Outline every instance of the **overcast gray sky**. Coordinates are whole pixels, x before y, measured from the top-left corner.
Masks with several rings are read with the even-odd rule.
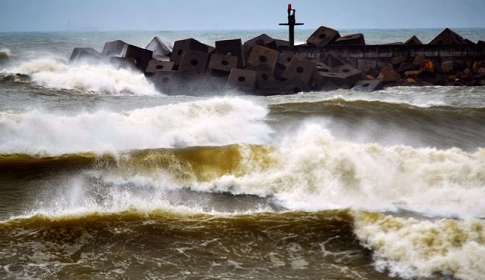
[[[306,0],[293,1],[269,0],[242,0],[238,1],[226,0],[146,0],[142,1],[128,0],[85,0],[81,1],[65,0],[0,0],[0,32],[21,31],[110,30],[162,30],[265,29],[278,29],[278,23],[287,21],[286,7],[290,2],[297,11],[296,16],[297,21],[305,23],[304,28],[313,29],[322,25],[338,29],[385,28],[440,28],[485,27],[485,0],[320,0],[316,1]]]

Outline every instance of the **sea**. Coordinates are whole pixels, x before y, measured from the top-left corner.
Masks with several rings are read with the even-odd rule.
[[[0,33],[0,48],[10,59],[0,65],[0,279],[349,279],[356,280],[397,279],[485,280],[485,87],[422,86],[392,87],[369,93],[344,89],[264,97],[228,91],[220,95],[189,96],[159,92],[144,74],[103,64],[69,64],[69,58],[74,47],[91,47],[100,52],[105,42],[119,40],[144,48],[155,35],[170,42],[191,37],[211,45],[218,40],[241,38],[243,42],[263,33],[275,38],[287,39],[287,31],[283,28],[273,30],[153,31]],[[415,34],[424,44],[430,41],[444,29],[365,29],[340,31],[341,35],[363,33],[368,45],[403,42]],[[485,40],[485,29],[451,29],[471,41]],[[303,44],[314,30],[296,28],[296,41]]]

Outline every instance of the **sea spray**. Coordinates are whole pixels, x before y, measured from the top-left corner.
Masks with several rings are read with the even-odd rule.
[[[401,209],[423,213],[430,216],[465,217],[485,217],[485,207],[481,202],[485,200],[485,151],[481,149],[474,153],[468,153],[458,149],[441,150],[403,146],[384,147],[377,144],[356,144],[334,139],[327,130],[317,125],[310,125],[281,143],[268,157],[273,162],[264,169],[257,165],[247,167],[248,173],[240,176],[232,174],[223,176],[210,182],[196,182],[192,187],[199,191],[217,191],[275,197],[287,209],[308,211],[349,208],[373,211],[397,211]]]
[[[100,182],[113,186],[132,185],[133,189],[151,187],[162,190],[175,191],[186,189],[202,193],[227,193],[233,195],[248,195],[274,199],[280,206],[290,210],[317,211],[348,208],[378,212],[406,210],[430,217],[441,217],[462,218],[471,217],[480,218],[485,216],[485,207],[481,202],[485,200],[485,150],[481,149],[473,153],[468,153],[456,148],[445,150],[399,146],[384,147],[377,144],[358,144],[334,139],[327,130],[316,124],[310,124],[277,145],[251,145],[243,144],[193,147],[193,145],[175,147],[169,142],[162,142],[168,146],[162,149],[115,150],[116,157],[109,157],[106,165],[102,159],[99,164],[84,160],[86,169],[94,169]],[[246,135],[247,139],[260,141],[267,131],[264,126],[258,126],[262,131],[253,135]],[[205,142],[205,136],[198,143],[223,143],[229,140]],[[101,142],[108,142],[97,135],[95,139]],[[78,151],[80,144],[75,144]],[[243,125],[247,119],[238,125]]]
[[[282,96],[229,98],[222,102],[207,96],[190,97],[159,94],[144,97],[145,90],[118,89],[104,84],[91,86],[92,75],[83,75],[77,88],[69,83],[54,87],[53,76],[33,81],[34,73],[24,74],[0,67],[0,189],[0,254],[2,258],[1,279],[79,278],[139,278],[191,279],[195,278],[256,279],[395,279],[388,274],[416,279],[432,274],[430,279],[483,280],[483,235],[478,227],[483,217],[483,173],[485,101],[484,87],[391,87],[379,92],[367,93],[344,90]],[[89,32],[22,33],[2,34],[1,45],[11,49],[10,68],[42,58],[54,59],[55,65],[68,67],[37,72],[53,74],[83,69],[81,65],[67,65],[67,59],[74,47],[83,46],[100,50],[106,41],[119,38],[141,46],[155,35],[174,40],[193,37],[208,43],[234,36],[247,40],[264,32],[275,38],[285,32],[232,30],[221,32]],[[403,41],[416,34],[423,41],[432,38],[442,30],[368,30],[371,42],[385,44],[390,35]],[[304,41],[312,32],[302,30],[298,41]],[[475,38],[482,39],[484,29],[474,29]],[[131,85],[138,83],[128,76]]]
[[[0,113],[0,123],[2,130],[0,137],[0,154],[17,153],[57,155],[68,153],[91,152],[99,153],[124,151],[132,149],[162,148],[191,146],[226,145],[240,142],[245,143],[260,144],[269,141],[271,130],[264,120],[268,109],[239,98],[215,98],[207,100],[175,104],[134,110],[123,112],[99,111],[92,113],[81,113],[71,116],[59,115],[36,110],[21,112],[8,111]]]
[[[41,58],[25,62],[9,71],[30,76],[33,82],[43,87],[57,89],[76,90],[84,94],[102,94],[121,95],[125,94],[136,95],[156,95],[160,94],[151,83],[147,80],[143,74],[125,69],[118,69],[111,65],[101,63],[96,65],[78,64],[67,64],[64,60],[53,58]]]

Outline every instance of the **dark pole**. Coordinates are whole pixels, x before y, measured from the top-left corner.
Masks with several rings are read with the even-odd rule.
[[[295,25],[303,25],[303,23],[296,23],[296,15],[295,17],[296,10],[292,8],[291,4],[288,4],[288,10],[287,8],[288,16],[288,23],[281,23],[278,25],[288,25],[289,27],[289,44],[290,50],[293,50],[294,44],[294,29]]]

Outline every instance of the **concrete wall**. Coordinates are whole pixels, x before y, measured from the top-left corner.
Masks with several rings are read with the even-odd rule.
[[[434,61],[435,63],[439,63],[450,60],[458,63],[462,63],[470,68],[474,61],[485,60],[485,47],[477,45],[364,45],[360,46],[328,46],[324,47],[308,46],[295,46],[293,50],[296,54],[316,62],[321,62],[329,50],[332,50],[348,60],[359,69],[363,69],[368,66],[375,68],[385,67],[389,63],[391,58],[398,57],[413,58],[419,56],[423,56]],[[288,49],[283,47],[281,51]]]

